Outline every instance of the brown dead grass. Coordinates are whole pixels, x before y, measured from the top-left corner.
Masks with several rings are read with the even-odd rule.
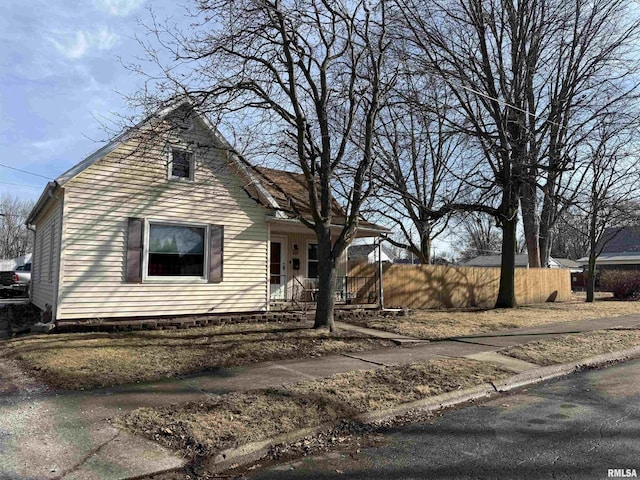
[[[542,341],[531,342],[523,345],[509,348],[500,352],[500,353],[532,363],[544,366],[575,361],[601,354],[619,351],[640,345],[640,330],[607,330],[582,333],[564,336],[560,338]]]
[[[190,454],[209,455],[228,448],[340,419],[349,419],[363,412],[387,408],[424,398],[506,377],[510,373],[493,365],[467,359],[437,359],[422,363],[338,374],[325,379],[305,382],[288,387],[244,393],[235,393],[180,406],[156,408],[142,408],[130,413],[120,420],[121,424],[137,433],[141,433],[170,447],[184,450]]]
[[[0,357],[17,359],[25,370],[53,388],[77,390],[155,380],[225,367],[237,366],[272,360],[318,356],[347,351],[352,352],[393,346],[392,342],[372,338],[356,332],[339,332],[330,333],[325,330],[315,330],[296,324],[270,324],[239,324],[182,330],[148,331],[121,333],[105,333],[67,334],[25,337],[0,343]]]
[[[548,324],[607,317],[613,317],[631,314],[640,314],[640,302],[623,302],[603,300],[592,303],[579,302],[551,303],[524,306],[514,309],[503,309],[464,311],[447,310],[443,311],[419,310],[407,317],[359,319],[352,322],[374,328],[421,339],[441,339],[483,333],[491,331],[525,327],[532,327]]]

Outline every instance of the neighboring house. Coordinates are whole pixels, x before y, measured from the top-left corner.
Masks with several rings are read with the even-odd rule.
[[[550,257],[549,262],[549,268],[561,268],[568,269],[570,272],[571,286],[572,290],[580,290],[584,288],[586,284],[585,281],[585,276],[583,272],[583,267],[576,261],[565,258],[560,258]]]
[[[360,245],[353,245],[348,248],[348,260],[351,262],[374,263],[378,263],[378,258],[379,256],[382,263],[393,263],[394,259],[393,252],[387,247],[384,244],[380,246],[380,251],[377,244],[362,244]],[[377,253],[381,251],[380,255]]]
[[[273,300],[289,300],[298,285],[312,283],[317,274],[318,260],[314,233],[295,218],[294,210],[303,215],[309,212],[304,178],[298,174],[267,169],[254,169],[232,151],[230,146],[204,116],[193,113],[177,132],[144,136],[153,126],[164,124],[178,111],[174,107],[118,137],[48,184],[26,221],[36,228],[31,301],[40,308],[50,305],[55,319],[64,320],[266,311]],[[387,229],[361,221],[358,236],[376,236]],[[334,207],[336,235],[346,217],[337,203]],[[347,261],[343,258],[338,275],[346,276]]]
[[[499,268],[501,265],[501,255],[482,255],[460,263],[460,266],[479,267],[495,267]],[[515,268],[529,268],[528,255],[526,254],[517,254],[515,261]]]
[[[596,260],[596,269],[600,272],[606,269],[640,270],[640,226],[630,226],[623,228],[608,228],[603,235],[602,249]],[[586,268],[589,260],[588,256],[576,260],[579,264]]]
[[[501,255],[482,255],[460,263],[461,266],[488,267],[495,267],[499,268],[501,265]],[[548,268],[577,268],[577,271],[581,272],[582,270],[578,264],[568,259],[557,259],[550,256]],[[515,267],[518,268],[529,268],[528,254],[516,254]],[[574,265],[571,267],[568,265]]]
[[[571,273],[578,273],[583,271],[582,266],[576,261],[570,259],[564,258],[560,258],[550,257],[549,262],[549,268],[564,268],[569,269]]]

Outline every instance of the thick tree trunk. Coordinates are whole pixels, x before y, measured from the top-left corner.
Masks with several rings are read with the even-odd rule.
[[[549,264],[549,260],[553,243],[553,231],[558,213],[557,210],[558,206],[556,201],[548,195],[546,195],[543,203],[539,227],[539,249],[541,266],[546,268]],[[550,178],[547,183],[547,188],[555,188],[555,178]]]
[[[527,249],[529,268],[538,268],[542,266],[541,261],[541,254],[538,243],[540,227],[538,222],[536,209],[537,203],[535,187],[525,183],[521,188],[521,207],[525,241]]]
[[[516,233],[517,227],[517,216],[514,214],[510,220],[504,220],[502,227],[503,232],[501,269],[499,290],[495,308],[513,308],[517,306],[515,294],[515,255],[517,243]]]
[[[549,261],[551,254],[551,250],[553,243],[553,233],[549,230],[543,230],[541,223],[539,242],[539,251],[540,255],[541,267],[546,268],[549,266]]]
[[[335,298],[334,291],[336,276],[336,261],[331,252],[332,248],[331,238],[328,226],[325,231],[318,234],[318,291],[316,297],[316,315],[314,328],[327,328],[332,332],[334,329],[334,314]]]
[[[587,291],[586,302],[594,302],[595,296],[595,280],[596,260],[598,255],[597,248],[597,228],[598,204],[593,201],[592,211],[590,212],[589,235],[589,258],[586,287]],[[592,198],[596,198],[596,194],[592,193]]]
[[[422,264],[431,264],[431,247],[432,243],[429,231],[423,230],[421,234],[420,245],[421,254],[420,256],[420,260]]]

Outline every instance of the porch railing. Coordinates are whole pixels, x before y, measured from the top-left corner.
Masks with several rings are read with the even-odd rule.
[[[288,301],[301,302],[315,302],[319,291],[317,278],[305,278],[301,280],[296,277],[292,277],[285,275],[271,275],[270,280],[271,294],[270,298],[272,302],[284,302]],[[376,277],[362,277],[340,276],[335,278],[332,290],[333,290],[336,303],[353,304],[375,304],[378,300],[378,286]]]

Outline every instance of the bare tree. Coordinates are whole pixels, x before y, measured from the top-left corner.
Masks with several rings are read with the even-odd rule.
[[[153,21],[148,30],[147,58],[152,63],[131,67],[148,78],[148,84],[137,99],[140,104],[155,104],[154,100],[188,96],[198,110],[213,117],[232,118],[236,123],[260,128],[259,140],[264,154],[285,162],[304,174],[309,193],[310,218],[297,212],[299,220],[317,235],[319,260],[319,287],[315,326],[333,328],[334,284],[337,261],[357,232],[360,209],[370,190],[370,173],[374,160],[374,133],[379,126],[379,112],[384,102],[387,85],[386,58],[388,47],[385,1],[261,0],[198,0],[192,13],[194,22],[186,34],[173,26]],[[346,218],[337,218],[332,207],[337,179],[345,184]],[[332,234],[334,223],[342,223],[339,232]]]
[[[639,222],[638,204],[635,200],[640,183],[640,172],[637,167],[636,162],[638,151],[633,139],[638,133],[638,118],[621,120],[617,112],[603,116],[586,144],[591,160],[587,167],[588,187],[576,204],[582,211],[586,221],[583,230],[584,237],[588,239],[589,249],[587,275],[587,302],[594,302],[596,261],[608,241],[612,240],[624,227]]]
[[[548,22],[553,25],[540,52],[539,70],[528,94],[536,99],[535,117],[531,117],[532,157],[522,191],[522,212],[530,264],[547,265],[553,242],[554,226],[582,189],[586,170],[579,167],[582,160],[580,147],[599,117],[615,110],[619,113],[636,109],[633,99],[637,99],[637,43],[639,39],[640,23],[631,10],[631,3],[626,0],[580,0],[569,2],[561,0],[547,0],[539,2],[548,12]],[[539,192],[543,198],[539,204]]]
[[[503,230],[502,271],[497,306],[515,306],[513,272],[517,210],[521,209],[530,266],[537,267],[548,260],[554,224],[580,190],[582,177],[576,176],[580,143],[594,123],[606,109],[628,107],[637,85],[633,80],[637,62],[631,49],[635,46],[639,29],[637,16],[629,14],[628,0],[577,0],[573,2],[558,0],[436,0],[428,3],[415,1],[402,8],[409,37],[413,42],[413,57],[427,75],[437,75],[446,82],[457,100],[457,109],[466,117],[459,129],[476,139],[486,157],[484,202],[449,207],[470,211],[482,211],[497,218]]]
[[[456,237],[457,251],[462,262],[478,256],[485,255],[499,254],[501,246],[501,238],[500,231],[490,217],[477,213],[471,213],[462,217],[456,225],[456,229],[462,233]]]
[[[448,117],[456,112],[449,112],[450,94],[438,79],[415,76],[405,67],[389,105],[382,113],[388,119],[378,132],[380,159],[374,170],[374,177],[377,185],[376,194],[371,197],[374,211],[397,226],[401,233],[400,238],[387,238],[392,245],[408,250],[424,264],[431,263],[432,241],[446,231],[450,215],[434,214],[452,199],[464,194],[469,185],[456,177],[465,161],[467,170],[471,168],[472,150],[464,136],[449,127],[453,119]]]
[[[456,101],[455,106],[465,122],[457,127],[474,139],[484,156],[485,164],[479,173],[485,178],[477,187],[484,191],[483,201],[469,204],[449,204],[450,209],[482,212],[495,218],[502,230],[502,263],[499,289],[496,307],[515,307],[515,255],[517,244],[517,227],[521,193],[528,170],[531,166],[531,119],[536,107],[536,98],[528,95],[540,58],[539,54],[551,28],[540,0],[516,0],[437,0],[427,3],[411,1],[402,10],[412,47],[414,61],[429,75],[435,74],[445,80]]]
[[[27,229],[25,223],[27,217],[33,206],[33,201],[20,199],[14,196],[4,194],[0,198],[0,219],[2,222],[2,227],[0,241],[0,258],[9,259],[18,257],[26,254],[32,252],[33,236]]]
[[[584,215],[584,212],[575,205],[571,205],[568,209],[565,210],[555,224],[553,231],[553,243],[551,252],[551,256],[558,258],[567,258],[572,260],[576,260],[586,255],[589,249],[589,243],[588,238],[584,233],[584,226],[588,223]]]

